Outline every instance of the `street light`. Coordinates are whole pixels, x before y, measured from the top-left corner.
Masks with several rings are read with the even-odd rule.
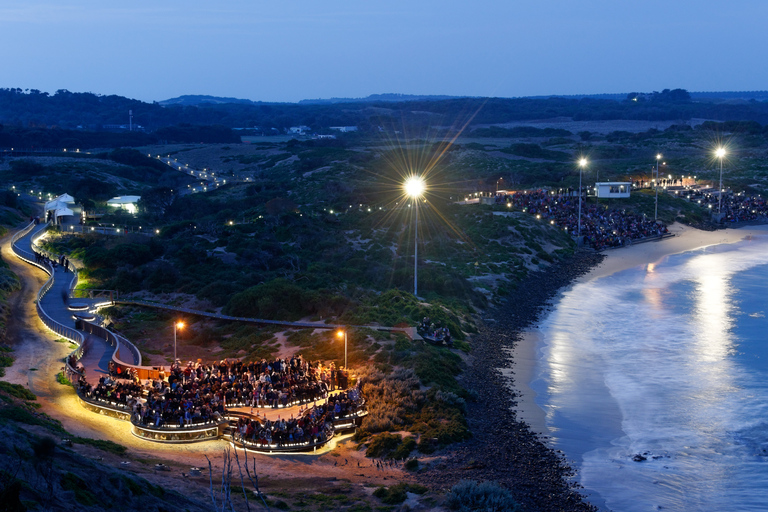
[[[183,329],[185,325],[184,324],[184,323],[180,321],[174,323],[174,364],[176,363],[177,359],[177,329]]]
[[[403,185],[405,193],[414,200],[415,210],[414,233],[414,296],[418,296],[417,282],[418,260],[418,209],[419,201],[426,189],[426,186],[423,178],[417,175],[413,175],[406,179]]]
[[[726,154],[725,148],[721,146],[716,151],[716,155],[720,161],[720,173],[718,203],[718,214],[721,214],[721,206],[723,190],[723,184],[722,180],[723,176],[723,159]]]
[[[582,173],[583,169],[587,164],[588,162],[586,158],[582,157],[578,163],[580,171],[579,176],[579,202],[578,209],[579,207],[578,220],[578,227],[577,236],[581,236],[581,221],[582,199]]]
[[[342,338],[343,336],[344,342],[344,365],[345,371],[348,367],[347,366],[347,349],[348,343],[347,330],[341,330],[341,329],[336,332],[337,337]]]
[[[655,192],[655,213],[654,220],[657,221],[658,219],[658,202],[659,168],[659,163],[662,157],[662,154],[657,154],[656,157],[657,162],[656,165],[656,169]]]

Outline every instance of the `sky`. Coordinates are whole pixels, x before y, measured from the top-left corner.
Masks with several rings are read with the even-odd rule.
[[[247,0],[164,0],[120,2],[97,0],[11,0],[0,3],[0,48],[4,49],[0,70],[0,87],[114,94],[146,101],[160,101],[189,93],[283,102],[335,97],[360,97],[381,93],[513,97],[523,96],[638,92],[682,88],[692,91],[739,91],[768,89],[768,67],[763,65],[768,44],[768,3],[764,0],[647,0],[639,3],[620,0],[409,0],[293,0],[275,1]]]

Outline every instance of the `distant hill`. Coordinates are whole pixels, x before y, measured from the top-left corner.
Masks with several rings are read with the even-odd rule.
[[[206,95],[183,95],[178,97],[156,102],[160,105],[165,106],[187,106],[206,105],[229,104],[243,104],[252,105],[261,104],[264,102],[255,102],[251,100],[228,97],[221,97]]]
[[[313,99],[301,100],[297,103],[306,105],[317,104],[354,103],[387,102],[429,101],[438,101],[452,99],[470,98],[467,96],[430,95],[415,95],[391,93],[374,94],[361,98],[345,98]]]
[[[425,95],[415,95],[391,93],[375,94],[360,98],[341,98],[335,97],[328,99],[321,98],[300,100],[298,105],[326,105],[340,103],[362,103],[385,102],[430,101],[438,101],[452,99],[466,98],[469,96]],[[156,102],[161,106],[187,106],[233,104],[256,105],[279,105],[279,102],[265,102],[246,99],[205,95],[183,95],[178,97]]]
[[[386,131],[406,131],[412,138],[433,135],[435,129],[451,130],[466,123],[485,126],[544,119],[569,118],[575,121],[608,120],[683,121],[695,118],[723,121],[753,121],[768,125],[768,91],[693,93],[680,89],[622,94],[606,94],[512,98],[457,97],[429,95],[377,94],[358,99],[340,98],[305,100],[299,103],[272,103],[233,98],[199,95],[187,95],[157,103],[148,103],[115,95],[100,95],[59,90],[53,95],[32,89],[0,88],[0,147],[49,148],[81,148],[134,146],[160,142],[228,143],[240,140],[231,128],[248,128],[260,133],[288,133],[292,126],[309,126],[312,133],[325,133],[332,126],[358,126],[354,137]]]

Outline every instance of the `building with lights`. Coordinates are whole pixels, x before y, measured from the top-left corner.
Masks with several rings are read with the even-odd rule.
[[[596,194],[598,198],[629,198],[632,186],[632,182],[597,182],[595,185]]]

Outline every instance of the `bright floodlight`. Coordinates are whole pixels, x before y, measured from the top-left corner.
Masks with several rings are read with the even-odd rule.
[[[179,329],[183,329],[185,325],[184,324],[183,322],[178,322],[176,325],[177,328]]]
[[[581,158],[579,161],[579,166],[582,167],[586,166],[587,164],[587,159],[585,158]]]
[[[424,193],[425,189],[425,183],[423,178],[419,176],[411,176],[405,181],[404,186],[405,193],[409,196],[413,198],[418,198]]]
[[[725,148],[722,147],[718,147],[716,151],[716,155],[718,158],[722,158],[725,156],[726,152]]]
[[[659,160],[663,157],[662,156],[661,154],[657,154],[657,157],[656,155],[657,160]]]

